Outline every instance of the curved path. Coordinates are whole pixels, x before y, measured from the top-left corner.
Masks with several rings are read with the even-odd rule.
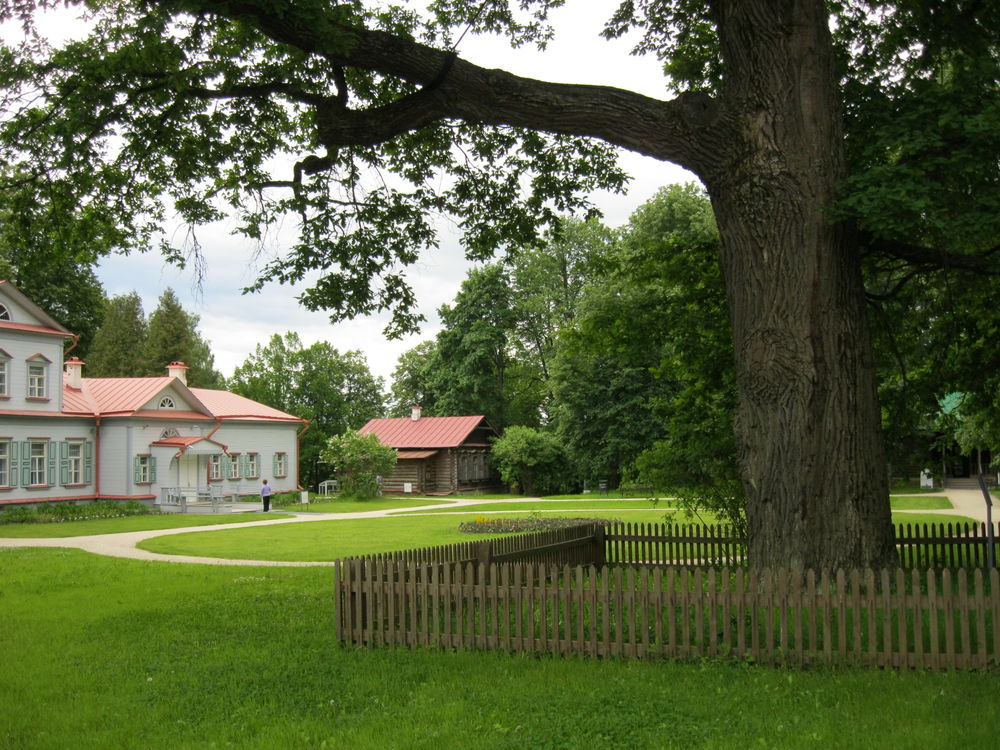
[[[59,538],[0,538],[0,547],[40,547],[73,548],[101,555],[151,561],[239,566],[283,566],[287,567],[332,566],[333,561],[313,562],[243,560],[191,556],[168,555],[141,549],[136,545],[145,540],[173,534],[206,532],[210,531],[282,524],[405,515],[418,510],[442,509],[440,502],[432,505],[346,513],[300,513],[288,518],[178,528]],[[986,509],[982,494],[977,490],[951,490],[939,494],[948,496],[954,508],[944,510],[896,511],[900,513],[920,513],[970,517],[980,521],[986,521]],[[490,500],[471,498],[446,498],[447,502],[458,509],[463,506],[518,502],[510,499]],[[994,522],[1000,518],[1000,506],[993,515]],[[524,502],[539,503],[540,499],[524,498]],[[589,510],[581,505],[580,512]],[[502,513],[520,511],[496,511]]]

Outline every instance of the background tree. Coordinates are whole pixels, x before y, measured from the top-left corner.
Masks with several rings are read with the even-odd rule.
[[[517,322],[509,273],[499,263],[471,270],[456,297],[453,305],[443,305],[439,311],[443,328],[436,338],[436,353],[431,365],[433,390],[436,395],[435,409],[441,415],[483,414],[497,430],[509,424],[538,425],[539,407],[542,397],[542,381],[536,369],[515,357],[513,342]]]
[[[205,388],[222,388],[224,383],[223,376],[214,369],[214,359],[208,343],[197,332],[198,316],[188,313],[184,310],[172,289],[167,288],[160,297],[157,309],[150,315],[146,339],[142,350],[141,361],[142,374],[149,376],[166,375],[168,363],[179,361],[187,365],[187,381],[189,386]]]
[[[193,225],[221,218],[220,199],[240,213],[242,232],[256,239],[288,213],[300,217],[301,235],[289,255],[266,266],[262,279],[297,280],[323,269],[302,302],[348,315],[392,310],[391,334],[414,327],[413,294],[401,272],[437,241],[429,211],[448,211],[458,219],[473,258],[528,244],[562,211],[587,210],[584,194],[598,187],[621,188],[625,176],[611,164],[615,146],[684,166],[699,177],[711,197],[721,240],[720,257],[732,322],[738,388],[735,443],[748,509],[752,565],[882,566],[894,560],[882,435],[860,259],[864,251],[913,263],[995,270],[995,257],[973,251],[961,252],[871,231],[863,200],[854,213],[837,217],[830,208],[860,186],[848,179],[868,166],[851,160],[848,143],[878,101],[868,94],[884,82],[889,104],[926,109],[921,81],[964,74],[984,101],[997,101],[999,19],[991,3],[899,3],[743,0],[640,0],[622,3],[605,30],[609,37],[638,32],[637,52],[662,59],[674,97],[663,101],[607,86],[549,83],[478,67],[457,54],[467,32],[504,34],[515,46],[546,41],[551,0],[483,5],[479,0],[450,0],[410,13],[367,3],[182,2],[126,2],[94,6],[90,38],[54,52],[27,35],[25,44],[0,56],[10,113],[0,128],[4,202],[34,199],[46,206],[88,207],[85,226],[107,229],[99,247],[141,248],[153,244],[151,222],[171,210]],[[996,158],[970,162],[971,184],[996,185]],[[30,28],[38,5],[8,0],[0,12]],[[289,149],[299,158],[287,175],[270,174]],[[951,154],[973,155],[975,138],[961,136]],[[907,163],[885,161],[889,170],[905,170]]]
[[[435,360],[437,349],[436,341],[425,341],[403,353],[399,358],[393,373],[389,399],[388,416],[393,417],[409,416],[412,405],[419,404],[426,416],[441,416],[436,411],[437,399],[431,367]]]
[[[80,261],[68,252],[41,252],[23,245],[12,233],[19,223],[12,220],[10,210],[0,209],[0,277],[10,282],[80,339],[70,355],[89,360],[91,346],[102,318],[106,301],[104,289],[96,277],[92,263]],[[73,344],[67,340],[67,347]]]
[[[350,429],[358,429],[370,419],[383,415],[382,379],[372,375],[362,354],[357,351],[340,352],[326,342],[317,342],[305,349],[295,331],[282,336],[274,334],[266,346],[258,345],[252,355],[235,370],[227,385],[230,390],[297,416],[310,420],[310,428],[304,433],[300,442],[300,477],[306,487],[315,487],[327,477],[319,456],[329,439]]]
[[[114,297],[105,306],[102,318],[86,361],[88,377],[132,377],[141,374],[141,365],[138,355],[144,348],[147,335],[147,325],[141,300],[136,292]]]
[[[321,453],[321,459],[340,481],[341,496],[357,499],[370,499],[378,494],[377,476],[384,477],[391,473],[397,461],[397,453],[395,449],[381,444],[374,434],[361,435],[357,431],[351,430],[329,438]]]
[[[559,491],[567,481],[567,464],[561,444],[555,436],[549,432],[526,426],[511,426],[506,429],[501,437],[494,442],[491,452],[491,460],[498,470],[502,479],[513,491],[528,495],[537,493],[550,494]]]

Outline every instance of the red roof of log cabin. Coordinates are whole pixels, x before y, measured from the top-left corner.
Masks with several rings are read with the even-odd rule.
[[[453,417],[422,417],[415,421],[409,417],[372,419],[358,431],[362,434],[375,434],[382,444],[398,449],[418,449],[451,448],[462,445],[474,430],[482,424],[493,431],[482,415]]]

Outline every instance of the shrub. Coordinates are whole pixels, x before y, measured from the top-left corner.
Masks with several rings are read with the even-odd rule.
[[[4,509],[0,514],[0,525],[20,523],[49,523],[145,515],[159,512],[136,500],[122,502],[118,501],[100,500],[79,505],[73,502],[45,503],[34,508],[26,507]]]

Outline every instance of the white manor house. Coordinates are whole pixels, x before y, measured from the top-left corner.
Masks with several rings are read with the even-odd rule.
[[[126,378],[83,378],[84,363],[75,357],[64,360],[64,342],[76,337],[7,281],[0,280],[0,506],[59,501],[87,501],[97,499],[134,499],[177,511],[199,501],[218,510],[223,500],[257,495],[263,478],[278,492],[298,489],[298,439],[308,426],[307,421],[227,391],[187,387],[183,363],[173,362],[162,377]]]

